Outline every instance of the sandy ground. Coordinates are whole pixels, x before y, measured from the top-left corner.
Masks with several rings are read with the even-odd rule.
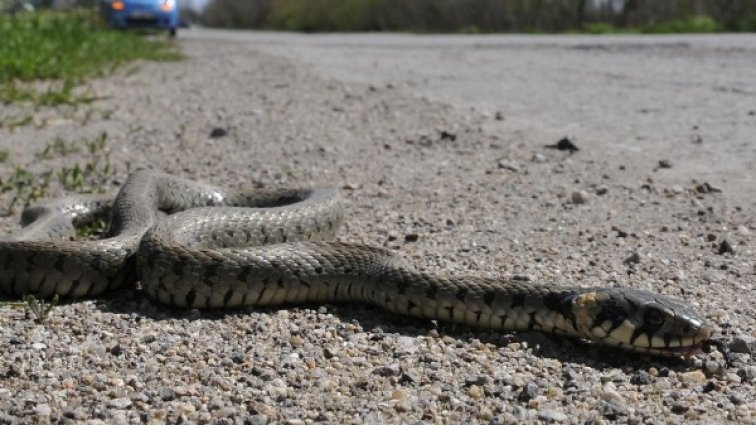
[[[714,180],[728,189],[724,194],[739,202],[756,199],[756,144],[752,141],[756,128],[756,35],[577,36],[418,36],[399,34],[311,35],[210,31],[196,29],[184,35],[192,39],[238,41],[253,45],[261,50],[309,64],[319,75],[344,81],[378,85],[391,84],[421,96],[447,103],[486,117],[500,116],[500,120],[485,120],[488,131],[523,136],[525,144],[569,135],[605,161],[655,164],[660,159],[674,160],[675,167],[653,177],[666,185]]]
[[[311,306],[226,312],[175,311],[150,303],[136,289],[55,307],[44,324],[36,324],[23,308],[0,308],[0,423],[91,420],[102,423],[176,422],[233,423],[519,423],[747,423],[756,421],[754,342],[756,334],[753,192],[754,117],[741,94],[753,71],[749,48],[707,41],[699,47],[708,57],[704,70],[682,65],[711,89],[679,83],[673,74],[650,87],[607,72],[589,93],[581,65],[602,63],[633,75],[656,75],[680,54],[693,63],[702,53],[695,49],[683,54],[678,44],[630,43],[631,48],[584,48],[560,41],[531,49],[524,40],[497,48],[521,83],[503,80],[502,102],[496,88],[455,102],[453,92],[432,89],[471,73],[477,61],[464,60],[467,49],[451,42],[465,68],[393,67],[396,77],[340,76],[319,63],[331,62],[325,51],[361,62],[371,49],[286,45],[293,36],[243,35],[234,42],[214,34],[193,33],[181,43],[189,59],[179,63],[145,63],[92,83],[91,90],[104,99],[78,107],[34,108],[28,105],[4,105],[0,112],[0,149],[9,152],[0,169],[5,183],[19,166],[38,180],[51,171],[46,197],[65,194],[59,172],[93,163],[113,192],[133,168],[149,167],[230,186],[333,186],[341,188],[348,202],[349,218],[338,239],[394,248],[423,271],[527,278],[570,286],[633,286],[683,298],[716,326],[721,345],[686,361],[646,357],[534,333],[504,334],[401,318],[364,306]],[[424,88],[407,83],[409,71],[426,72],[430,68],[441,74]],[[581,150],[572,154],[544,147],[570,135]],[[557,79],[542,68],[544,60],[573,65]],[[107,132],[107,148],[90,155],[84,145]],[[20,212],[18,208],[2,221],[3,231],[12,232]],[[10,205],[14,190],[2,194],[0,206]],[[50,148],[56,141],[80,151]],[[407,61],[423,59],[408,47]],[[209,137],[215,128],[226,130],[222,137]],[[106,157],[114,172],[101,170]],[[91,174],[86,184],[101,186]],[[647,68],[630,70],[630,62]]]

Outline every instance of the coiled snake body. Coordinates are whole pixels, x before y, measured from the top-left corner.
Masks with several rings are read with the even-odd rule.
[[[537,330],[658,355],[677,356],[694,352],[713,330],[695,311],[674,299],[630,288],[574,288],[484,277],[435,275],[417,272],[386,249],[330,241],[343,219],[343,209],[336,190],[292,190],[235,192],[149,170],[139,170],[130,176],[113,202],[102,196],[76,197],[27,208],[22,216],[23,229],[9,240],[0,241],[0,292],[12,295],[34,294],[45,297],[55,294],[71,297],[93,296],[140,280],[144,292],[156,301],[176,307],[211,308],[310,302],[367,302],[401,314],[503,330]],[[111,219],[109,237],[94,241],[70,241],[76,223],[86,221],[110,208]]]

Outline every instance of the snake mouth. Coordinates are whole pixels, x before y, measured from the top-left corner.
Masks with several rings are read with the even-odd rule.
[[[612,345],[618,346],[636,352],[667,357],[682,357],[687,359],[693,355],[702,351],[703,346],[707,344],[714,330],[710,325],[704,325],[698,328],[696,334],[676,337],[668,335],[660,334],[648,336],[637,331],[633,331],[634,337],[630,338],[631,344],[626,343],[627,338],[623,342],[619,337],[623,336],[622,332],[616,338],[611,338],[611,334],[608,339],[612,339]]]
[[[637,351],[668,357],[679,357],[688,358],[702,350],[703,344],[704,343],[700,342],[692,345],[677,347],[656,347],[652,348],[642,347],[636,347]]]
[[[678,346],[636,347],[636,351],[644,352],[665,357],[682,357],[686,359],[702,351],[704,345],[708,344],[714,330],[711,326],[705,325],[699,329],[699,332],[693,337],[686,340],[687,344]]]

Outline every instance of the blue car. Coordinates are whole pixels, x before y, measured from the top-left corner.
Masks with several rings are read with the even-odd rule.
[[[102,11],[105,18],[109,25],[114,28],[124,29],[131,28],[143,28],[162,29],[167,30],[172,37],[176,35],[177,28],[179,27],[179,13],[176,0],[102,0],[101,5]]]

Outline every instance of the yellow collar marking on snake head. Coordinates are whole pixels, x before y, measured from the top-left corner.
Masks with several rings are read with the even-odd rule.
[[[578,327],[582,328],[591,326],[593,321],[593,316],[590,312],[599,302],[598,294],[595,292],[589,292],[576,296],[573,300],[573,311]]]

